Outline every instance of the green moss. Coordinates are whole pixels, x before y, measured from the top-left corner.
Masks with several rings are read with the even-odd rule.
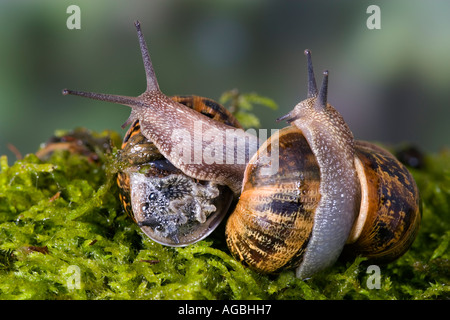
[[[94,141],[83,152],[58,149],[44,156],[28,155],[10,166],[5,155],[0,160],[0,299],[446,299],[450,298],[449,272],[450,210],[450,150],[426,157],[424,169],[411,169],[420,188],[423,204],[423,222],[417,239],[410,250],[398,260],[386,266],[380,266],[380,289],[371,289],[372,274],[367,272],[368,265],[362,257],[351,261],[340,261],[334,266],[306,282],[296,279],[292,270],[276,275],[261,275],[246,268],[231,257],[225,245],[223,224],[204,241],[184,248],[165,247],[153,242],[123,213],[119,202],[115,174],[119,165],[115,160],[120,141],[116,132],[106,132],[99,134],[93,133],[83,137],[83,141]]]

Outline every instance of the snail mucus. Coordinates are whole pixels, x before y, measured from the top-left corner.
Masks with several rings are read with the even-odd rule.
[[[209,99],[196,97],[167,97],[160,90],[139,22],[135,22],[147,79],[147,90],[138,97],[121,96],[64,89],[63,93],[131,106],[131,115],[122,127],[132,124],[125,137],[123,149],[132,165],[118,175],[122,201],[126,210],[150,238],[165,245],[180,246],[191,244],[208,236],[226,215],[233,201],[238,201],[226,224],[226,241],[232,256],[259,272],[270,273],[295,267],[297,277],[305,279],[334,264],[343,251],[355,255],[362,255],[379,263],[392,261],[406,252],[414,240],[421,220],[420,201],[417,187],[409,171],[389,152],[368,142],[354,140],[353,134],[338,111],[327,102],[328,71],[324,72],[321,87],[317,88],[309,49],[305,51],[308,69],[308,85],[307,98],[296,105],[290,113],[278,119],[289,124],[258,146],[258,139],[243,129],[226,109]],[[204,110],[207,104],[214,107],[212,113]]]

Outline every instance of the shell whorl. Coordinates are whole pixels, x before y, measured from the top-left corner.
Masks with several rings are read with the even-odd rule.
[[[376,263],[385,263],[393,261],[405,253],[412,244],[418,232],[421,219],[421,208],[419,191],[412,176],[405,166],[401,163],[389,152],[373,144],[363,141],[356,141],[356,158],[359,163],[358,172],[361,182],[361,209],[358,216],[344,250],[344,256],[351,256],[361,255]]]
[[[253,268],[260,271],[270,273],[286,268],[298,266],[307,246],[313,226],[314,218],[314,213],[320,198],[319,189],[319,171],[317,163],[301,131],[293,127],[287,127],[280,130],[278,139],[268,139],[250,161],[246,170],[243,185],[243,191],[235,210],[228,220],[226,228],[227,243],[233,255],[239,260],[243,260]],[[273,175],[264,175],[263,171],[272,166],[262,154],[269,154],[276,151],[279,155],[279,169]],[[273,150],[278,147],[279,151]]]

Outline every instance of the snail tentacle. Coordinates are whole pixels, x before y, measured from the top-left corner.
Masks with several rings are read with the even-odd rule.
[[[311,51],[307,48],[304,52],[304,53],[307,58],[308,81],[308,90],[307,97],[310,98],[316,97],[318,92],[314,73],[311,55]]]
[[[149,54],[147,45],[140,26],[140,22],[136,20],[135,25],[137,31],[140,47],[146,75],[147,83],[147,87],[146,91],[159,91],[159,85],[156,77],[151,59]]]

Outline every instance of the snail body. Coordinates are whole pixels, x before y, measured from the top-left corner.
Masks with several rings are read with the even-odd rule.
[[[286,120],[290,125],[271,137],[256,151],[257,138],[241,129],[233,122],[219,121],[165,95],[160,91],[139,22],[135,22],[147,77],[147,90],[138,97],[130,97],[64,90],[63,94],[72,94],[126,105],[132,108],[130,116],[123,126],[133,124],[125,138],[123,153],[132,164],[118,178],[124,206],[150,237],[161,243],[173,246],[190,244],[204,238],[219,223],[233,199],[238,201],[226,224],[226,242],[233,256],[257,271],[268,273],[295,267],[298,278],[307,278],[332,265],[343,252],[363,255],[381,262],[393,261],[409,249],[417,233],[421,218],[418,189],[408,170],[389,152],[368,142],[356,141],[340,113],[327,102],[328,72],[324,72],[321,88],[317,89],[309,50],[305,51],[308,63],[308,96],[289,113],[278,120]],[[182,186],[183,200],[176,199],[171,205],[155,196],[155,190],[169,189],[166,186]],[[209,161],[196,155],[210,152],[214,144],[214,155],[226,156],[228,161]],[[167,216],[166,209],[175,210],[188,207],[188,213],[181,217]],[[146,231],[147,226],[162,234],[163,241]],[[164,218],[157,221],[151,215],[159,210]],[[232,196],[219,196],[227,186]],[[228,199],[220,206],[214,202],[216,198]],[[191,139],[190,134],[198,132],[201,139]],[[209,216],[216,220],[213,224],[206,223]],[[224,208],[215,218],[214,210]],[[277,166],[271,166],[275,159],[279,162]]]
[[[64,95],[77,95],[92,99],[126,105],[131,108],[131,114],[127,120],[122,126],[123,128],[139,120],[142,134],[156,146],[160,153],[176,167],[181,170],[187,175],[195,179],[211,181],[226,185],[237,195],[240,193],[243,173],[248,159],[255,151],[256,137],[252,134],[212,119],[172,99],[161,92],[156,77],[145,40],[140,27],[140,23],[136,21],[136,27],[146,74],[147,87],[144,93],[137,97],[124,96],[71,90],[67,89],[62,90]],[[227,157],[226,161],[205,161],[203,156],[211,153],[211,149],[215,149]],[[242,149],[234,141],[246,141],[246,146]],[[226,167],[222,164],[227,161]],[[209,136],[209,140],[203,139]]]

